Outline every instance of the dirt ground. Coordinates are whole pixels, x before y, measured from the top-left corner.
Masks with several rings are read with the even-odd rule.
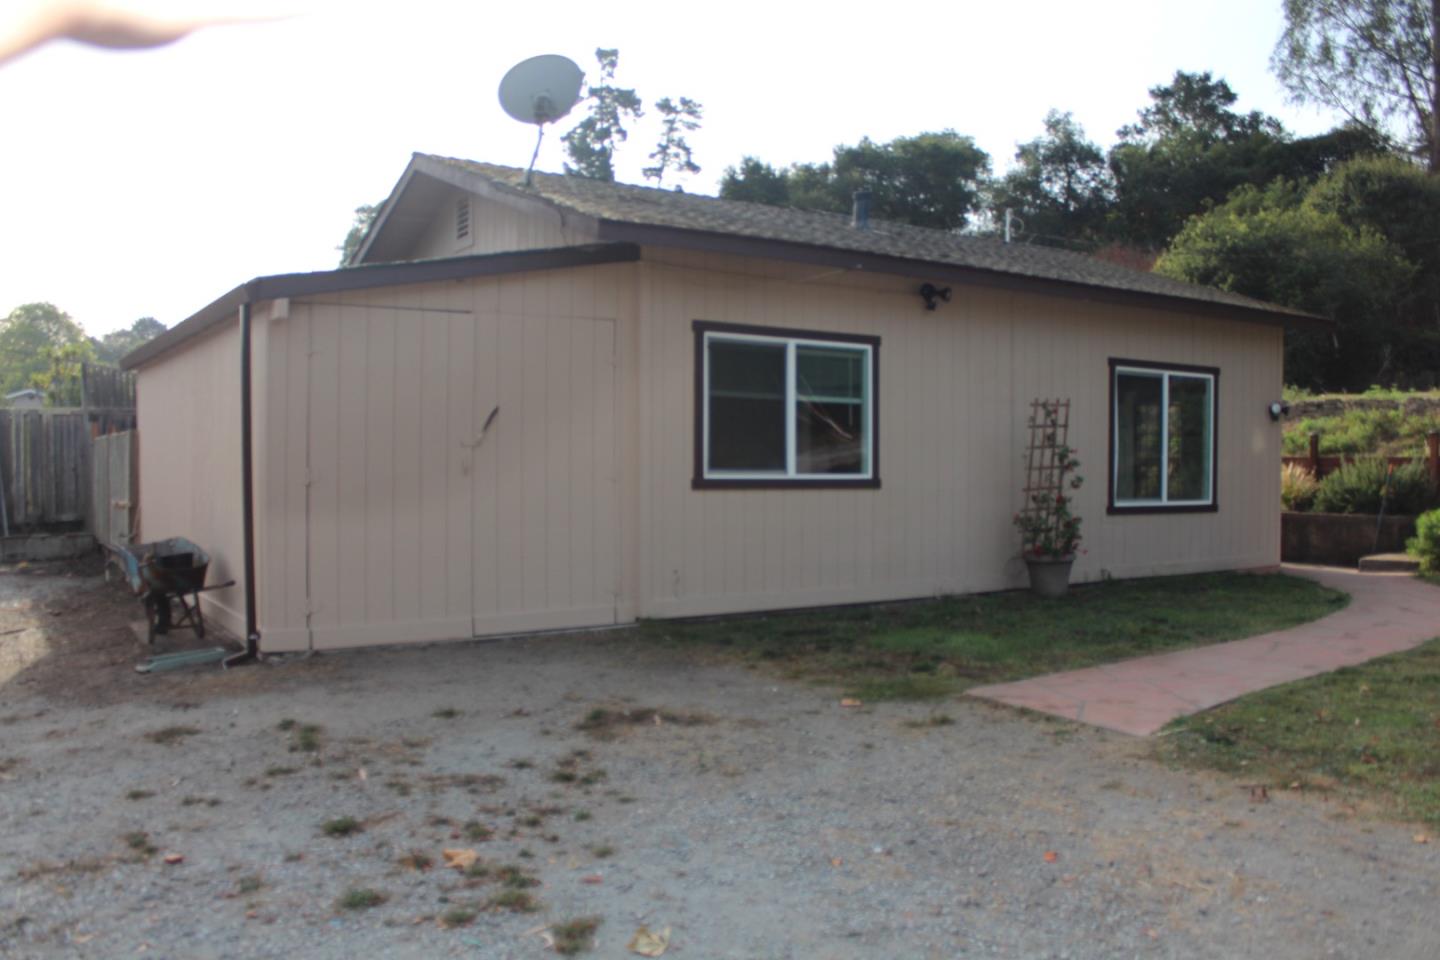
[[[563,921],[598,917],[591,957],[625,957],[638,927],[670,932],[666,957],[727,958],[1171,957],[1432,958],[1440,954],[1440,842],[1417,843],[1418,827],[1381,822],[1338,802],[1272,789],[1267,801],[1244,783],[1162,767],[1146,742],[965,701],[842,708],[836,693],[654,647],[626,632],[374,650],[142,677],[130,668],[146,654],[127,627],[139,604],[87,568],[0,569],[0,957],[547,957]]]

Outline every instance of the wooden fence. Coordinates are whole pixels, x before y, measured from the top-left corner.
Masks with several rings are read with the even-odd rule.
[[[134,430],[96,437],[93,442],[92,471],[92,529],[96,539],[101,545],[124,545],[133,542],[137,484]]]
[[[1282,456],[1282,465],[1297,465],[1306,468],[1317,480],[1340,468],[1344,463],[1351,463],[1364,458],[1351,455],[1332,455],[1322,456],[1319,451],[1320,443],[1320,433],[1311,433],[1309,437],[1309,453],[1304,456]],[[1432,481],[1440,487],[1440,433],[1433,432],[1427,435],[1427,453],[1423,458],[1407,457],[1387,457],[1389,465],[1398,467],[1417,461],[1425,463]]]
[[[4,535],[43,528],[84,527],[90,494],[89,457],[91,434],[86,413],[69,409],[0,409],[0,530]]]

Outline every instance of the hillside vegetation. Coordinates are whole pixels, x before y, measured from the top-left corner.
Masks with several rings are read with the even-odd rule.
[[[1313,394],[1287,389],[1286,398],[1291,405],[1291,411],[1285,422],[1283,447],[1285,455],[1300,456],[1308,454],[1310,433],[1319,433],[1321,455],[1424,456],[1427,434],[1440,431],[1440,391],[1410,392],[1373,387],[1363,394]]]

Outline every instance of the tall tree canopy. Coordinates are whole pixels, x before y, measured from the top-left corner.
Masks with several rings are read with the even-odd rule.
[[[341,252],[340,267],[347,266],[358,251],[365,236],[384,204],[384,200],[372,205],[361,205],[355,209],[353,222],[340,246],[335,248]]]
[[[91,337],[90,341],[97,360],[102,363],[117,365],[125,355],[167,330],[164,324],[152,317],[144,317],[135,321],[130,327],[113,331],[100,338]]]
[[[614,84],[619,54],[618,49],[599,48],[595,52],[600,69],[600,82],[587,84],[583,103],[588,105],[588,114],[562,138],[569,159],[565,164],[565,173],[607,181],[614,181],[614,156],[617,145],[629,138],[626,124],[643,116],[643,103],[633,88],[622,88]]]
[[[1440,173],[1440,135],[1436,135],[1440,114],[1440,40],[1437,36],[1440,0],[1284,0],[1285,29],[1272,58],[1272,67],[1293,96],[1300,101],[1319,103],[1340,111],[1353,121],[1381,134],[1390,133],[1397,123],[1403,132],[1396,139],[1427,159],[1431,173]]]
[[[1104,233],[1108,209],[1113,201],[1113,183],[1102,148],[1086,139],[1083,129],[1070,114],[1051,110],[1044,119],[1045,135],[1018,146],[1014,165],[995,185],[991,193],[991,213],[997,222],[1003,222],[1005,209],[1015,209],[1025,220],[1025,237],[1044,243],[1072,241],[1095,242]]]
[[[656,163],[642,171],[644,177],[655,181],[657,187],[661,185],[667,169],[683,174],[700,173],[701,167],[694,162],[692,150],[688,142],[688,134],[699,129],[702,118],[702,107],[699,102],[681,96],[677,102],[666,97],[656,102],[655,108],[662,118],[661,138],[655,150],[648,157]]]
[[[0,322],[0,395],[27,388],[46,385],[55,356],[67,347],[94,352],[81,326],[63,311],[49,303],[29,303],[16,308]]]
[[[1139,111],[1138,122],[1118,130],[1119,142],[1110,150],[1109,161],[1115,181],[1116,202],[1110,217],[1110,235],[1125,242],[1154,249],[1163,248],[1180,230],[1187,219],[1223,202],[1234,190],[1243,185],[1262,186],[1275,178],[1312,179],[1339,161],[1377,149],[1377,139],[1363,130],[1343,129],[1317,137],[1293,140],[1278,121],[1257,111],[1241,113],[1232,109],[1238,97],[1223,79],[1179,71],[1170,83],[1150,89],[1151,104]]]
[[[850,211],[854,192],[864,187],[872,192],[871,210],[875,217],[954,231],[965,227],[982,206],[982,191],[990,171],[990,156],[976,145],[973,139],[948,129],[879,143],[865,137],[859,144],[835,146],[830,163],[796,164],[782,171],[749,156],[739,166],[726,169],[719,193],[721,197],[842,213]]]
[[[1433,225],[1440,219],[1440,181],[1402,159],[1360,158],[1340,165],[1312,185],[1278,180],[1263,189],[1245,185],[1207,214],[1189,221],[1155,268],[1158,273],[1230,290],[1330,317],[1336,324],[1335,332],[1287,333],[1286,382],[1312,388],[1357,390],[1378,383],[1432,383],[1440,360],[1440,252],[1435,249]]]

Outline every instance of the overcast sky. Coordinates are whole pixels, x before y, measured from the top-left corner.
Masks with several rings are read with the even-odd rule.
[[[1018,142],[1035,137],[1048,108],[1070,110],[1102,147],[1175,69],[1214,71],[1240,93],[1239,107],[1273,113],[1300,135],[1329,129],[1334,117],[1288,105],[1267,64],[1280,28],[1280,0],[1132,0],[827,4],[749,3],[677,5],[441,2],[367,3],[353,1],[282,22],[209,30],[161,50],[119,53],[54,43],[0,70],[0,101],[6,132],[0,179],[0,316],[23,302],[52,301],[97,335],[151,314],[170,326],[237,284],[258,275],[332,268],[355,206],[385,198],[414,150],[520,166],[528,161],[535,131],[505,117],[496,101],[497,82],[512,63],[539,53],[564,53],[590,71],[595,46],[620,48],[619,82],[651,102],[663,96],[688,96],[704,103],[705,127],[691,138],[702,173],[684,182],[691,192],[713,193],[723,169],[750,153],[776,164],[827,159],[834,144],[948,128],[973,136],[1003,170]],[[618,157],[619,179],[638,183],[654,128],[647,116]],[[558,136],[549,134],[539,168],[561,170]]]

